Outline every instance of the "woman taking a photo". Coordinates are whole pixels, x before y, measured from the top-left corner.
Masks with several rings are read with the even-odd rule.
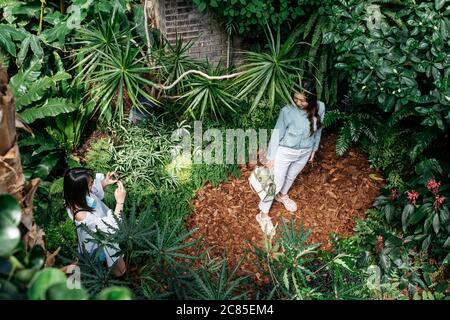
[[[102,174],[98,173],[94,176],[91,170],[83,168],[73,168],[66,171],[64,178],[64,195],[65,205],[70,218],[74,221],[78,239],[79,251],[85,250],[91,255],[98,247],[89,234],[85,229],[80,227],[81,224],[85,225],[89,230],[95,232],[97,229],[107,233],[115,232],[111,227],[117,228],[117,224],[114,215],[119,219],[123,208],[126,192],[122,182],[114,179],[114,173],[107,173],[106,177]],[[106,261],[108,267],[113,267],[112,274],[117,277],[122,276],[126,270],[126,266],[123,258],[116,255],[119,249],[117,244],[108,243],[105,247],[100,248],[100,261]],[[116,201],[116,205],[113,213],[102,201],[104,194],[104,188],[112,184],[118,184],[114,194]]]
[[[276,195],[275,200],[281,202],[289,212],[294,212],[298,209],[296,203],[288,197],[288,192],[296,178],[308,161],[313,162],[320,143],[322,124],[325,112],[325,106],[323,102],[317,100],[317,95],[315,86],[313,82],[309,80],[305,80],[302,84],[303,92],[293,92],[293,99],[294,105],[288,105],[282,108],[270,140],[268,149],[266,166],[273,170],[274,180],[276,188]],[[260,213],[255,216],[263,231],[268,235],[275,235],[275,230],[272,221],[268,214],[272,205],[272,201],[266,202],[261,201],[259,204]]]

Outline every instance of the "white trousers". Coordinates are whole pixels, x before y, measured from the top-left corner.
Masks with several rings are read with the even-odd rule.
[[[276,186],[276,195],[280,192],[283,194],[287,194],[293,183],[308,161],[312,152],[312,148],[304,149],[298,149],[298,150],[286,147],[279,146],[276,153],[274,160],[273,172],[274,176],[274,182]],[[264,202],[260,200],[259,209],[265,213],[269,213],[273,201]]]

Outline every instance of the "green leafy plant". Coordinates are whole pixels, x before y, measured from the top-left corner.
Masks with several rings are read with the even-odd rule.
[[[450,218],[448,206],[446,200],[449,196],[448,191],[449,187],[439,164],[436,160],[428,160],[420,163],[416,166],[417,177],[411,179],[408,184],[406,189],[391,191],[391,195],[383,195],[378,198],[375,205],[381,208],[388,222],[392,223],[402,228],[406,235],[405,241],[420,245],[423,251],[431,250],[435,255],[440,256],[444,264],[450,262],[450,256],[447,249],[450,245]]]
[[[238,69],[242,72],[234,81],[234,85],[239,87],[238,99],[252,95],[252,102],[250,109],[251,113],[263,98],[267,98],[271,110],[275,104],[279,99],[286,103],[291,102],[291,98],[292,90],[301,90],[301,76],[304,72],[301,68],[301,58],[298,54],[298,47],[297,43],[299,34],[298,30],[291,33],[284,43],[281,43],[280,29],[278,29],[276,37],[274,37],[270,28],[267,25],[265,29],[268,43],[268,52],[260,53],[247,51],[244,56],[245,64]]]
[[[259,28],[263,23],[268,22],[275,26],[288,25],[288,23],[296,20],[300,17],[304,16],[311,7],[315,9],[331,1],[292,0],[285,0],[268,2],[260,0],[243,0],[239,1],[229,0],[193,0],[197,7],[202,12],[209,11],[214,13],[229,23],[232,22],[236,24],[239,34],[253,34],[257,31],[261,31]]]
[[[410,157],[412,161],[420,160],[419,157],[447,127],[448,103],[450,95],[448,82],[449,76],[448,62],[450,58],[448,54],[449,22],[448,11],[445,7],[445,2],[423,1],[419,4],[411,1],[388,1],[380,3],[374,2],[340,1],[339,5],[333,6],[333,13],[330,17],[335,28],[324,36],[328,43],[334,43],[337,55],[335,67],[351,75],[350,92],[355,104],[374,105],[387,116],[389,123],[417,129],[413,137],[417,143],[410,146]]]
[[[230,81],[224,80],[211,80],[195,75],[184,82],[184,88],[186,92],[179,97],[183,100],[183,108],[185,109],[184,113],[190,116],[194,119],[203,119],[208,116],[215,119],[223,118],[223,113],[222,109],[226,109],[228,111],[235,112],[234,108],[236,104],[234,95],[229,92],[228,89]],[[223,70],[221,64],[219,64],[213,69],[208,63],[207,70],[207,74],[214,76],[218,76],[223,75]]]
[[[198,62],[189,57],[187,53],[194,43],[191,41],[184,41],[177,33],[174,44],[164,38],[160,48],[155,49],[152,53],[152,57],[155,63],[159,68],[155,72],[155,77],[158,79],[164,79],[164,84],[169,84],[178,79],[183,74],[189,70],[194,70],[203,69],[201,63]],[[172,89],[168,92],[175,95],[179,95],[186,91],[185,86],[185,82],[190,80],[192,76],[187,74],[185,81],[181,81]]]
[[[381,125],[381,119],[376,114],[367,112],[363,109],[359,108],[352,108],[351,111],[330,110],[325,114],[324,123],[324,127],[330,127],[337,123],[341,123],[336,144],[336,154],[342,157],[352,144],[360,140],[364,137],[370,141],[370,143],[375,143],[378,141],[377,132]]]
[[[242,260],[229,272],[228,262],[226,258],[220,259],[211,259],[207,254],[200,270],[192,270],[192,276],[194,281],[186,282],[187,289],[186,296],[187,299],[209,300],[233,300],[242,299],[246,297],[247,292],[242,292],[241,287],[248,276],[240,277],[236,276],[236,273]]]
[[[171,155],[172,143],[170,139],[170,129],[162,123],[157,122],[150,120],[139,126],[122,127],[117,129],[118,140],[115,146],[112,150],[112,169],[122,175],[125,185],[140,194],[144,194],[163,186],[167,188],[173,188],[177,183],[176,178],[165,171],[165,166],[169,164],[171,159]]]
[[[297,229],[293,218],[290,218],[289,226],[283,218],[278,230],[280,234],[280,238],[275,238],[275,244],[272,245],[270,240],[266,241],[266,249],[256,247],[254,252],[257,257],[266,263],[273,286],[271,297],[275,295],[279,298],[298,299],[309,299],[317,296],[315,290],[308,285],[313,276],[313,267],[312,263],[316,256],[318,248],[321,244],[307,244],[306,241],[309,237],[312,231],[311,230],[305,231],[301,223]]]

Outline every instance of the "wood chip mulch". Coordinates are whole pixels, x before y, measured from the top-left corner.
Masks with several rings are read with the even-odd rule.
[[[365,218],[365,211],[372,206],[374,200],[379,194],[379,190],[383,183],[380,175],[370,168],[367,157],[354,149],[350,149],[344,157],[338,159],[335,153],[336,135],[331,134],[322,136],[321,147],[317,153],[314,165],[308,164],[297,178],[288,195],[297,203],[298,209],[294,216],[297,226],[301,221],[306,229],[313,228],[309,243],[321,243],[324,250],[328,250],[332,247],[328,235],[335,233],[346,238],[352,234],[356,218]],[[187,229],[199,228],[190,240],[202,238],[202,249],[207,248],[212,257],[221,257],[226,252],[230,267],[234,266],[246,251],[252,250],[251,244],[260,245],[264,242],[264,236],[255,218],[258,211],[258,197],[250,188],[248,178],[254,166],[241,166],[242,175],[240,179],[233,177],[228,181],[215,188],[209,182],[198,192],[193,204],[195,208],[187,220]],[[250,252],[245,258],[237,274],[258,275],[258,266],[254,263],[255,257]],[[284,218],[288,222],[292,215],[286,211],[281,203],[274,202],[270,212],[274,225]],[[195,248],[188,253],[195,254]]]

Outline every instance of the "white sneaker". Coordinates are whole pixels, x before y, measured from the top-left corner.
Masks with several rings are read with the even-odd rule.
[[[286,209],[286,210],[290,212],[294,212],[297,211],[297,204],[291,199],[290,199],[288,195],[284,195],[284,196],[277,195],[275,198],[275,200],[282,203]]]
[[[264,233],[268,236],[274,236],[276,231],[275,232],[275,227],[274,227],[270,217],[262,218],[260,213],[256,215],[256,219],[260,225],[261,228]]]

